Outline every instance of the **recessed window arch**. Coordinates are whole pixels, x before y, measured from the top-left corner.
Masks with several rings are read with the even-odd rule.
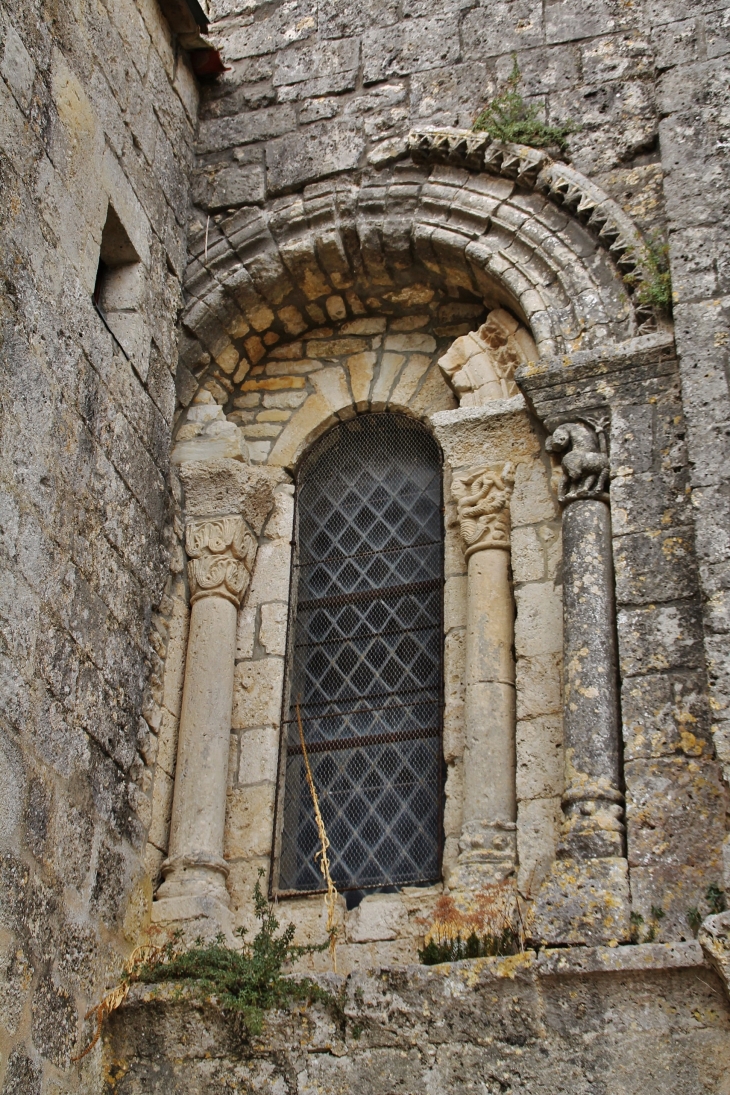
[[[339,890],[371,889],[439,880],[442,848],[443,569],[442,461],[439,447],[425,426],[403,414],[373,412],[337,425],[313,446],[298,473],[292,575],[292,607],[287,648],[287,675],[283,707],[274,877],[278,894],[322,891],[323,882],[315,857],[320,847],[297,724],[296,706],[299,702],[306,747],[330,844],[331,875]]]

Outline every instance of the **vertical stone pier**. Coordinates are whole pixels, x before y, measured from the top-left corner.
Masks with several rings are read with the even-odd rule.
[[[561,458],[562,476],[557,496],[563,508],[564,706],[565,786],[562,802],[563,823],[556,861],[538,896],[532,928],[534,937],[549,944],[591,944],[629,940],[630,906],[621,784],[617,645],[609,499],[609,464],[603,426],[585,419],[559,424],[546,443],[547,450]]]
[[[257,536],[273,501],[270,476],[232,460],[194,462],[183,466],[180,474],[186,489],[186,542],[191,609],[168,856],[162,866],[163,882],[153,903],[152,922],[178,922],[205,918],[208,931],[228,930],[227,864],[223,856],[229,746],[232,712],[237,612],[249,584],[257,550]]]

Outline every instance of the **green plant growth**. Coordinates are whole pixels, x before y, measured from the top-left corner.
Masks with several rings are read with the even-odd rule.
[[[279,923],[261,890],[260,879],[264,872],[260,869],[254,892],[255,914],[259,922],[258,932],[249,943],[245,939],[246,929],[240,928],[237,933],[241,939],[241,949],[227,947],[221,934],[210,944],[197,939],[195,945],[187,949],[179,949],[179,938],[166,946],[161,960],[142,963],[131,972],[129,979],[145,983],[176,982],[189,985],[204,1000],[216,999],[220,1006],[240,1014],[248,1031],[253,1034],[261,1033],[264,1011],[273,1008],[280,1008],[295,1000],[321,1000],[339,1012],[338,1003],[332,995],[308,978],[297,979],[283,976],[284,967],[294,959],[328,949],[329,942],[299,946],[292,943],[296,927],[292,923],[278,936]]]
[[[539,116],[539,108],[535,103],[526,103],[519,89],[521,74],[515,54],[512,69],[504,90],[491,101],[474,119],[472,130],[487,132],[493,139],[541,148],[553,145],[565,152],[568,136],[581,128],[571,121],[560,125],[548,125]]]
[[[727,910],[726,893],[715,883],[709,885],[705,896],[711,914],[718,914]]]
[[[696,936],[701,926],[703,917],[697,906],[692,906],[687,911],[686,917],[689,926],[694,935]]]
[[[487,934],[479,936],[473,931],[464,941],[459,934],[455,938],[438,941],[431,939],[418,953],[421,964],[432,965],[466,959],[485,957],[500,957],[520,953],[520,944],[518,934],[511,928],[507,927],[498,935]]]
[[[705,899],[709,912],[705,914],[696,905],[687,909],[686,918],[692,932],[696,936],[702,924],[705,915],[715,915],[727,911],[727,893],[719,887],[717,883],[711,883],[705,893]]]
[[[642,933],[645,923],[644,917],[640,913],[633,911],[630,915],[630,942],[634,944],[645,943],[650,943],[654,941],[659,931],[661,921],[665,918],[666,914],[662,907],[652,905],[649,919],[649,923],[645,933],[642,939]]]
[[[669,262],[669,247],[659,233],[653,233],[646,240],[640,249],[630,248],[626,251],[628,256],[636,259],[641,268],[641,274],[634,272],[624,275],[623,279],[626,284],[635,288],[635,298],[640,304],[651,307],[670,315],[672,310],[672,286]]]
[[[637,944],[641,942],[641,931],[644,923],[644,919],[642,915],[636,911],[632,911],[630,915],[630,943]]]
[[[665,911],[659,906],[652,905],[649,923],[649,927],[644,942],[653,942],[660,928],[660,923],[665,917]]]

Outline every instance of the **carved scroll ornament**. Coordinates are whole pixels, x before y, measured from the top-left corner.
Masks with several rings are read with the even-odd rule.
[[[537,360],[537,350],[529,333],[504,309],[494,309],[479,330],[459,337],[439,360],[439,365],[458,397],[462,407],[481,406],[493,400],[509,398],[520,393],[513,377],[516,367],[530,360]]]
[[[237,608],[248,585],[258,544],[243,518],[235,515],[207,520],[189,521],[186,530],[186,549],[189,557],[188,570],[191,592],[191,604],[205,596],[220,596],[230,600]]]
[[[508,462],[499,470],[485,467],[455,480],[452,488],[457,500],[458,515],[467,560],[474,552],[490,548],[508,548],[510,544],[510,519],[509,504],[514,484],[515,472],[513,464]]]
[[[609,480],[610,472],[604,423],[590,423],[585,420],[560,424],[546,441],[546,451],[560,456],[562,475],[558,490],[558,500],[564,505],[579,499],[590,499],[608,501]]]

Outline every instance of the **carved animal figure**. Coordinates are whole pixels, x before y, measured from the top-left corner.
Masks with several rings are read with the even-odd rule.
[[[501,473],[491,472],[486,468],[454,482],[454,492],[458,500],[458,510],[461,530],[467,549],[467,558],[484,541],[489,540],[496,545],[509,544],[509,503],[514,483],[515,467],[509,462],[503,466]]]
[[[597,431],[586,424],[577,422],[563,424],[556,429],[546,443],[546,451],[562,455],[561,464],[563,474],[558,491],[559,501],[563,502],[572,499],[588,497],[598,497],[605,493],[608,488],[609,478],[609,463],[607,455],[602,449]]]

